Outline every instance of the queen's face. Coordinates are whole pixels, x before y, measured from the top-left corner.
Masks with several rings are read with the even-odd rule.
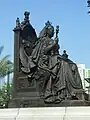
[[[54,33],[54,28],[55,27],[52,26],[48,27],[48,34],[50,38],[53,37]]]

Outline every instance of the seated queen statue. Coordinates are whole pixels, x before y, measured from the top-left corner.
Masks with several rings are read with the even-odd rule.
[[[40,87],[39,91],[40,93],[40,97],[42,97],[44,99],[45,103],[59,103],[63,100],[68,99],[72,100],[73,99],[78,99],[76,100],[83,99],[77,94],[81,91],[83,91],[82,83],[78,70],[77,65],[69,59],[68,60],[68,55],[67,55],[65,50],[63,55],[60,55],[59,52],[59,47],[60,49],[58,42],[59,41],[58,37],[57,33],[58,34],[59,27],[57,26],[55,39],[51,39],[54,35],[54,28],[50,22],[48,20],[44,28],[40,32],[38,40],[36,42],[32,52],[30,56],[28,56],[28,66],[27,66],[30,72],[28,73],[28,77],[31,79],[33,79],[40,83]]]

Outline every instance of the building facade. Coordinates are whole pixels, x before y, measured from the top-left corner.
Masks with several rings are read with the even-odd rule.
[[[83,86],[83,90],[84,88],[86,92],[88,92],[88,88],[86,87],[89,87],[89,83],[84,79],[86,78],[90,78],[90,69],[87,69],[85,66],[85,64],[77,64],[78,69],[82,82]]]

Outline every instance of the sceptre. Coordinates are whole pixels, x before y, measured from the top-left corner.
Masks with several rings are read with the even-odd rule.
[[[58,38],[59,28],[58,24],[56,27],[56,38]]]

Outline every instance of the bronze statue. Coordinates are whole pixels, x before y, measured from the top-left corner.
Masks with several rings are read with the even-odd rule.
[[[75,93],[77,89],[82,89],[82,83],[79,75],[78,70],[75,63],[70,63],[68,59],[68,54],[67,56],[65,49],[64,52],[63,56],[59,55],[58,34],[57,36],[58,31],[56,29],[56,37],[54,41],[52,38],[54,34],[54,28],[48,20],[47,22],[45,25],[45,26],[40,33],[38,40],[36,43],[35,47],[34,47],[32,52],[30,56],[27,56],[26,54],[27,59],[26,57],[27,61],[26,64],[22,70],[27,73],[28,73],[28,77],[35,79],[38,81],[41,80],[43,81],[42,90],[43,94],[41,94],[44,98],[46,103],[59,102],[60,102],[66,98],[69,99],[74,99],[72,98],[79,99],[76,95],[76,93]],[[24,59],[25,61],[25,58]]]
[[[83,90],[82,83],[78,70],[77,66],[74,62],[69,59],[65,49],[63,52],[63,55],[60,55],[59,52],[60,47],[58,43],[59,41],[58,35],[59,31],[59,26],[56,26],[56,35],[54,39],[53,40],[54,32],[54,28],[51,22],[49,21],[48,20],[45,24],[45,26],[41,31],[38,37],[37,36],[35,30],[30,23],[29,18],[29,12],[25,12],[25,16],[24,21],[20,23],[19,18],[17,19],[16,23],[16,27],[14,30],[16,37],[15,39],[18,39],[18,44],[19,42],[18,48],[17,50],[17,46],[15,49],[15,53],[18,51],[20,52],[14,55],[18,57],[15,57],[15,80],[18,86],[19,83],[18,83],[20,80],[20,86],[16,88],[19,91],[25,90],[30,92],[34,90],[34,93],[39,93],[39,97],[37,94],[37,98],[39,99],[43,99],[44,103],[46,104],[53,103],[53,104],[57,103],[61,103],[61,101],[66,100],[79,100],[84,99],[77,93],[83,94]],[[21,86],[21,82],[24,81],[23,86],[22,88]],[[28,83],[27,84],[27,85],[24,84]],[[18,35],[16,34],[19,33]],[[28,90],[30,89],[31,91]],[[25,87],[26,85],[26,89]]]

